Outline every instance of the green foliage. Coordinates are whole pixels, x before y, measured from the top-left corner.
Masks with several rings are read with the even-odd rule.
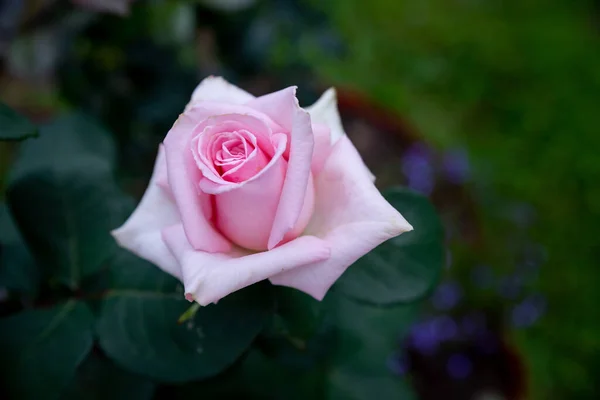
[[[76,375],[72,382],[60,400],[79,400],[83,399],[96,400],[114,399],[117,400],[150,400],[154,394],[155,384],[148,379],[131,373],[118,367],[111,361],[96,352],[91,352],[85,360],[80,365]]]
[[[29,249],[25,243],[13,220],[8,208],[4,203],[0,203],[0,286],[14,291],[31,295],[35,295],[38,289],[39,281],[39,270],[35,262]]]
[[[414,302],[431,290],[439,275],[444,258],[442,225],[432,205],[422,195],[403,189],[396,189],[388,192],[385,197],[393,206],[402,211],[404,217],[414,226],[415,230],[401,235],[382,244],[378,248],[359,259],[336,283],[336,287],[349,297],[374,304],[385,305]]]
[[[406,382],[395,377],[387,367],[387,362],[398,346],[398,339],[406,333],[415,316],[416,308],[412,306],[377,307],[359,303],[344,297],[333,297],[329,300],[339,332],[336,342],[334,360],[328,374],[328,380],[326,388],[326,399],[337,399],[367,400],[375,398],[388,399],[413,399],[412,393]]]
[[[0,103],[0,141],[18,141],[37,136],[38,134],[37,128],[27,119],[16,112],[5,104]]]
[[[596,120],[600,89],[600,53],[594,51],[598,46],[597,6],[591,2],[553,1],[499,2],[429,0],[417,2],[387,1],[334,0],[325,2],[308,1],[326,14],[340,34],[344,49],[341,56],[319,48],[317,44],[304,57],[324,79],[335,84],[356,89],[377,102],[407,118],[435,146],[465,145],[474,162],[475,189],[485,244],[454,260],[461,270],[452,273],[468,280],[469,272],[463,269],[474,259],[496,265],[499,270],[510,269],[515,258],[516,226],[506,221],[506,202],[518,202],[530,205],[537,215],[536,224],[526,231],[531,240],[542,244],[550,254],[536,287],[551,300],[551,311],[534,329],[514,333],[533,379],[532,398],[555,399],[591,396],[597,391],[594,377],[599,369],[596,357],[600,344],[597,339],[600,327],[595,309],[598,249],[596,230],[600,217],[599,164],[597,154],[600,142]]]
[[[14,178],[8,192],[8,201],[14,217],[28,245],[51,278],[75,290],[85,277],[98,271],[117,247],[109,232],[126,216],[124,208],[127,204],[113,181],[111,171],[114,155],[109,136],[82,116],[73,115],[60,118],[50,125],[42,128],[42,137],[28,142],[21,148],[21,154],[13,173]]]
[[[111,288],[103,300],[97,327],[100,345],[107,355],[129,370],[165,382],[180,382],[211,377],[231,365],[250,344],[260,331],[272,308],[268,289],[259,284],[228,296],[217,304],[201,308],[192,318],[181,324],[177,323],[178,317],[190,306],[183,296],[183,288],[175,279],[164,274],[154,266],[130,256],[125,256],[113,264]]]
[[[49,309],[28,310],[4,319],[0,321],[0,350],[3,356],[0,366],[2,373],[3,384],[7,387],[10,398],[21,399],[57,399],[64,388],[73,377],[78,366],[85,358],[93,345],[93,316],[84,303],[71,300],[63,304],[59,304]]]

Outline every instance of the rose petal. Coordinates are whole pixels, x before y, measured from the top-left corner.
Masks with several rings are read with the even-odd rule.
[[[334,88],[331,88],[326,91],[323,94],[313,105],[305,108],[311,116],[312,122],[327,125],[330,129],[330,134],[331,144],[335,144],[341,137],[345,136],[345,132],[339,114],[337,106],[337,95]]]
[[[287,162],[279,156],[269,167],[264,169],[258,178],[245,182],[236,189],[215,195],[215,205],[217,218],[215,222],[221,232],[233,242],[242,247],[254,250],[266,250],[269,236],[273,225],[284,181]]]
[[[383,242],[402,233],[413,229],[411,225],[386,201],[372,183],[368,171],[363,167],[360,155],[345,135],[338,140],[323,170],[316,181],[316,201],[314,214],[304,233],[319,237],[331,245],[331,257],[327,260],[308,265],[300,269],[284,272],[270,279],[273,284],[294,287],[320,300],[324,297],[327,291],[349,266],[362,256]]]
[[[296,96],[296,87],[290,87],[280,91],[259,97],[247,103],[247,105],[266,114],[277,123],[289,132],[290,140],[288,166],[284,185],[267,248],[272,249],[283,240],[286,234],[296,227],[298,221],[304,205],[311,168],[312,157],[314,148],[314,138],[309,114],[300,108]]]
[[[272,249],[283,240],[286,234],[294,229],[301,230],[305,227],[296,227],[305,206],[308,186],[311,173],[311,164],[314,145],[314,141],[310,118],[307,112],[296,106],[291,136],[290,155],[284,184],[268,244],[268,248]]]
[[[216,187],[221,187],[217,192],[231,190],[231,181],[226,179],[216,171],[214,163],[214,145],[216,144],[220,146],[221,138],[220,134],[227,133],[234,131],[249,131],[253,133],[247,137],[252,140],[252,145],[259,148],[274,158],[275,150],[272,141],[271,129],[261,119],[243,114],[224,114],[209,117],[198,124],[190,136],[195,136],[191,142],[190,148],[197,166],[201,171],[204,178],[218,184]],[[268,165],[265,162],[262,166]],[[215,194],[211,190],[210,194]]]
[[[299,106],[296,96],[297,86],[292,86],[281,90],[258,97],[251,100],[246,103],[246,106],[265,114],[282,127],[284,128],[285,132],[291,132],[294,122],[294,112]]]
[[[287,144],[287,138],[285,134],[277,134],[272,136],[272,141],[275,148],[275,153],[267,165],[259,172],[251,178],[239,183],[226,181],[220,178],[218,182],[213,179],[209,179],[205,177],[200,180],[199,187],[202,192],[209,194],[218,194],[227,192],[238,189],[258,179],[277,163],[282,156]]]
[[[164,142],[169,183],[183,222],[188,239],[194,248],[210,252],[225,252],[231,250],[231,243],[215,230],[208,219],[209,215],[206,211],[208,202],[204,199],[207,195],[198,190],[197,185],[202,176],[195,163],[189,148],[189,143],[191,130],[195,126],[195,122],[185,115],[181,115],[167,135]]]
[[[319,174],[323,167],[332,150],[330,128],[326,125],[313,123],[312,125],[314,136],[314,148],[311,166],[311,169],[314,176]]]
[[[158,177],[162,175],[166,169],[166,163],[164,151],[161,145],[154,167],[154,171],[147,189],[138,206],[133,213],[122,226],[111,232],[113,236],[120,246],[127,249],[138,256],[155,264],[169,274],[181,279],[181,270],[177,261],[166,246],[161,236],[161,229],[174,224],[180,224],[181,222],[176,206],[167,194],[157,184]]]
[[[234,85],[228,82],[221,77],[209,76],[200,82],[192,94],[189,106],[197,102],[204,101],[219,101],[236,104],[243,104],[254,99],[254,96]]]
[[[201,305],[215,303],[222,298],[231,293],[270,277],[275,274],[295,269],[304,265],[314,263],[329,258],[330,252],[327,243],[315,237],[309,236],[304,236],[270,251],[252,254],[246,254],[239,252],[228,254],[212,254],[194,250],[187,241],[181,225],[164,229],[163,238],[180,264],[183,272],[183,282],[185,287],[186,297],[195,300]]]
[[[334,88],[329,88],[311,107],[306,107],[306,111],[310,113],[313,124],[323,124],[329,127],[331,144],[335,144],[342,137],[346,136],[339,113],[337,103],[337,95]],[[375,177],[361,159],[362,166],[367,170],[371,180],[373,183],[375,181]]]

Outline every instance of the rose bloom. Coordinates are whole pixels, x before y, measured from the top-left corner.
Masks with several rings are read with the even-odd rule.
[[[335,90],[329,89],[312,107],[300,108],[294,86],[257,98],[218,77],[209,77],[200,83],[193,93],[191,101],[170,130],[160,147],[150,183],[138,207],[123,226],[112,232],[120,246],[155,264],[184,283],[186,299],[205,305],[216,302],[228,294],[265,279],[274,284],[296,288],[320,300],[346,269],[359,258],[386,240],[413,228],[381,195],[373,184],[374,178],[343,130],[337,108]]]

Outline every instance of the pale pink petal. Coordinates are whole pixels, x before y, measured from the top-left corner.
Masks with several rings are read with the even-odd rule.
[[[281,156],[265,172],[261,174],[259,178],[246,182],[237,189],[214,195],[215,200],[216,218],[215,223],[222,233],[234,243],[245,248],[255,250],[266,250],[268,240],[276,213],[280,195],[283,185],[287,163]]]
[[[291,132],[294,122],[295,111],[299,106],[296,96],[296,85],[282,90],[258,97],[246,103],[247,106],[265,114],[282,127],[284,128],[285,132]]]
[[[186,298],[197,301],[200,305],[206,305],[214,303],[231,293],[280,273],[302,267],[328,258],[330,254],[329,246],[324,241],[312,236],[305,236],[296,239],[271,251],[251,254],[246,254],[239,252],[228,254],[212,254],[200,251],[195,251],[188,242],[181,226],[166,228],[163,232],[164,239],[172,252],[180,263],[183,273],[183,281],[185,288]]]
[[[309,294],[319,300],[323,298],[330,287],[353,262],[383,242],[413,228],[382,196],[371,181],[368,171],[363,166],[360,156],[348,138],[344,136],[338,140],[323,170],[316,180],[316,201],[314,214],[304,233],[319,237],[331,245],[331,257],[326,260],[314,263],[305,267],[280,274],[270,279],[272,283],[296,288]]]
[[[345,136],[345,133],[338,110],[337,103],[337,95],[334,88],[331,88],[326,91],[323,94],[313,105],[305,108],[311,116],[312,122],[327,125],[330,129],[330,139],[332,144],[335,144],[341,137]]]
[[[337,95],[334,88],[330,88],[311,106],[305,108],[310,113],[313,124],[324,124],[330,128],[330,140],[332,145],[336,143],[342,137],[346,136],[341,120],[337,104]],[[373,183],[375,181],[375,177],[361,159],[361,165],[367,170],[371,180]]]
[[[301,109],[296,105],[294,112],[293,125],[291,135],[290,155],[284,184],[268,244],[268,248],[272,249],[280,243],[289,232],[296,228],[302,230],[304,226],[298,228],[297,224],[305,206],[308,207],[312,203],[311,198],[306,202],[307,192],[311,171],[311,164],[314,145],[314,140],[310,118],[307,112]]]
[[[188,239],[194,248],[212,252],[225,252],[231,250],[231,243],[215,230],[209,220],[209,215],[205,213],[208,203],[204,197],[209,196],[200,191],[197,186],[202,176],[195,163],[189,147],[191,130],[189,126],[195,126],[194,121],[182,114],[167,135],[164,141],[169,181],[169,185],[171,189],[182,219]]]
[[[145,193],[136,209],[124,224],[111,232],[120,246],[127,249],[138,256],[155,264],[169,274],[181,279],[181,271],[178,263],[164,243],[161,236],[161,229],[171,225],[181,223],[178,211],[172,200],[157,184],[157,179],[166,169],[166,163],[164,151],[161,146],[159,150],[152,177]]]
[[[239,120],[239,123],[250,124],[254,128],[258,128],[257,123],[250,120],[253,119],[259,121],[269,129],[272,134],[284,132],[283,128],[275,122],[268,116],[256,110],[243,105],[234,105],[215,102],[200,102],[191,107],[186,110],[185,115],[197,123],[198,129],[206,127],[208,124],[207,119],[210,119],[211,124],[217,123],[235,122]],[[259,144],[262,148],[265,138],[261,138]],[[268,152],[268,148],[263,148],[264,152]]]
[[[153,178],[158,186],[162,188],[166,193],[172,196],[172,193],[168,181],[168,174],[167,169],[166,158],[164,152],[164,145],[161,143],[159,146],[159,154],[155,165],[155,169],[153,174]],[[162,159],[160,163],[157,160]]]
[[[330,154],[333,147],[331,141],[330,128],[324,124],[317,124],[313,123],[312,126],[314,134],[314,148],[311,166],[312,174],[316,177],[320,172]]]
[[[199,184],[200,190],[208,194],[218,194],[227,192],[238,189],[256,180],[260,179],[262,175],[266,173],[282,159],[282,155],[287,145],[287,136],[284,134],[275,134],[271,139],[275,148],[275,153],[267,165],[259,172],[251,178],[243,182],[235,183],[222,180],[218,183],[206,178],[202,178]]]
[[[275,248],[291,230],[295,228],[298,221],[304,205],[311,168],[312,157],[314,148],[314,139],[310,117],[307,112],[300,108],[296,96],[296,87],[291,87],[259,97],[247,103],[248,106],[264,113],[285,129],[290,134],[289,157],[287,153],[283,153],[289,160],[287,173],[280,201],[268,244],[269,249]]]
[[[190,105],[202,101],[219,101],[231,104],[243,104],[254,99],[254,96],[234,85],[228,82],[221,77],[209,76],[200,82],[194,91],[191,97]]]
[[[261,150],[273,157],[275,152],[275,147],[272,142],[272,133],[270,129],[260,116],[256,117],[245,114],[222,114],[220,115],[214,115],[204,119],[190,132],[190,137],[194,138],[190,141],[190,150],[196,163],[197,168],[202,172],[203,177],[217,184],[224,186],[223,191],[228,189],[224,188],[233,183],[222,178],[216,170],[214,164],[213,155],[211,151],[214,144],[219,142],[219,134],[239,130],[249,130],[252,134]]]

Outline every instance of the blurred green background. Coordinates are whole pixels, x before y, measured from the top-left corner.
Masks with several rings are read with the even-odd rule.
[[[596,118],[600,110],[600,5],[597,1],[547,0],[420,0],[269,0],[153,0],[123,1],[123,15],[86,8],[61,0],[3,0],[0,4],[0,100],[40,123],[64,109],[85,109],[115,132],[123,147],[119,154],[124,184],[133,193],[142,194],[158,146],[200,79],[210,74],[221,75],[254,94],[262,94],[289,85],[298,85],[301,104],[309,105],[329,86],[337,86],[345,128],[377,177],[381,189],[400,182],[431,197],[444,220],[448,247],[446,268],[437,289],[420,306],[418,318],[389,364],[392,373],[409,381],[419,399],[591,399],[600,396],[600,313],[597,309],[600,253],[597,227],[600,222],[600,132]],[[0,144],[0,183],[3,184],[17,144]]]

